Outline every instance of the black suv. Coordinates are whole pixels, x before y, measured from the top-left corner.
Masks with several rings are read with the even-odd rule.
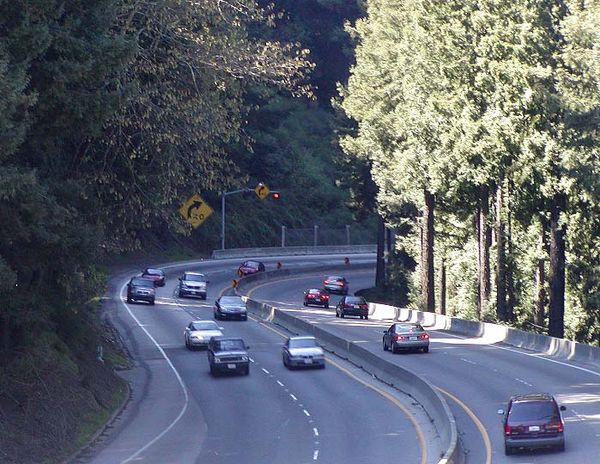
[[[559,406],[553,396],[547,393],[534,393],[525,395],[514,396],[510,398],[506,412],[501,409],[497,413],[504,415],[503,421],[504,429],[505,455],[510,455],[516,450],[522,448],[554,448],[560,451],[565,451],[564,422],[560,412],[566,410],[565,406]]]
[[[132,277],[127,286],[127,302],[130,303],[133,301],[145,301],[152,305],[155,305],[155,285],[153,280],[141,277]]]
[[[249,375],[249,356],[247,351],[248,347],[241,338],[219,337],[212,337],[209,342],[207,354],[211,374],[216,375],[220,373],[227,372],[240,373],[244,375]]]

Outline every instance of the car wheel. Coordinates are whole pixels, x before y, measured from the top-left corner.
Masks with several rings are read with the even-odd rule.
[[[155,299],[150,300],[150,305],[155,305]]]
[[[133,299],[132,301],[131,297],[127,296],[127,303],[132,303]]]
[[[247,315],[246,316],[242,316],[241,319],[243,321],[247,321],[248,318]]]
[[[423,349],[423,353],[428,353],[429,351],[429,347],[424,347]]]
[[[246,376],[249,375],[249,366],[246,366],[242,372],[242,374]]]
[[[185,341],[185,345],[188,350],[192,349],[191,348],[188,340],[186,337]]]
[[[385,339],[383,339],[383,351],[388,351],[388,349],[387,345],[385,341]]]
[[[210,374],[213,376],[217,376],[217,371],[211,363],[210,368]]]
[[[328,309],[329,308],[329,304],[327,302],[324,306],[324,308]]]
[[[366,320],[368,320],[369,316],[367,315],[365,315],[364,318]]]
[[[343,318],[345,317],[343,310],[340,314],[340,317]]]
[[[391,351],[393,354],[396,354],[398,350],[396,348],[394,344],[393,343],[390,345]]]
[[[305,307],[308,306],[307,302],[305,300],[303,303],[303,307],[304,305]]]
[[[505,455],[512,455],[514,452],[514,450],[510,447],[507,445],[505,445]]]
[[[335,317],[338,318],[339,318],[339,314],[337,310],[336,308],[336,310]]]
[[[181,290],[178,291],[178,296],[179,298],[183,298],[183,292],[182,294]]]
[[[218,312],[214,312],[214,319],[218,320],[220,319],[217,313]]]
[[[557,446],[557,451],[562,452],[566,451],[565,450],[565,444],[563,441],[563,443]]]

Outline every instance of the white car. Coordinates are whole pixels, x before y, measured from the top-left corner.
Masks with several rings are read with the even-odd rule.
[[[186,328],[184,333],[185,345],[188,349],[192,349],[196,347],[206,347],[212,337],[216,337],[223,336],[223,328],[218,326],[214,321],[210,320],[191,321]]]
[[[287,339],[283,347],[283,363],[287,368],[302,367],[314,367],[325,368],[325,362],[324,351],[313,336],[294,336]]]
[[[179,279],[179,284],[177,289],[178,297],[182,298],[186,296],[196,296],[206,301],[207,295],[207,285],[209,282],[204,274],[193,272],[185,272]]]

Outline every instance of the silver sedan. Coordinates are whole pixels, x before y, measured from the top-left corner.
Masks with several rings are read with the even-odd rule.
[[[189,349],[196,347],[206,347],[212,337],[223,336],[222,327],[219,327],[213,320],[200,320],[198,321],[194,321],[189,323],[184,332],[185,346]]]
[[[430,336],[419,323],[394,323],[387,330],[383,332],[383,351],[391,350],[394,353],[400,350],[421,350],[426,353],[429,351]]]
[[[289,368],[300,367],[314,367],[325,368],[325,361],[324,352],[313,336],[294,336],[287,339],[283,347],[283,365]]]

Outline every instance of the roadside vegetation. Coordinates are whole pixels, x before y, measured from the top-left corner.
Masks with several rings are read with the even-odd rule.
[[[113,371],[127,366],[126,355],[102,320],[98,298],[105,288],[105,267],[151,251],[155,259],[205,255],[219,245],[219,192],[251,187],[262,181],[282,193],[281,201],[259,200],[253,193],[228,199],[227,247],[277,244],[280,228],[340,227],[357,222],[349,191],[339,185],[341,151],[335,140],[336,116],[330,104],[337,82],[347,79],[352,44],[344,30],[344,19],[355,20],[360,12],[359,5],[328,0],[266,2],[251,0],[212,1],[70,0],[0,0],[0,317],[0,462],[21,464],[59,461],[87,440],[123,399],[127,389]],[[197,191],[215,208],[215,213],[195,231],[178,215],[180,204]],[[361,229],[368,231],[374,224],[364,217]],[[97,347],[103,347],[103,363],[98,358]]]
[[[368,15],[349,29],[357,40],[356,61],[340,105],[357,127],[341,141],[346,155],[366,161],[378,188],[377,206],[387,225],[398,230],[396,247],[414,258],[418,272],[412,273],[410,298],[414,307],[478,320],[493,321],[595,344],[600,343],[600,246],[600,165],[597,158],[600,151],[600,1],[486,1],[374,0],[367,2]]]

